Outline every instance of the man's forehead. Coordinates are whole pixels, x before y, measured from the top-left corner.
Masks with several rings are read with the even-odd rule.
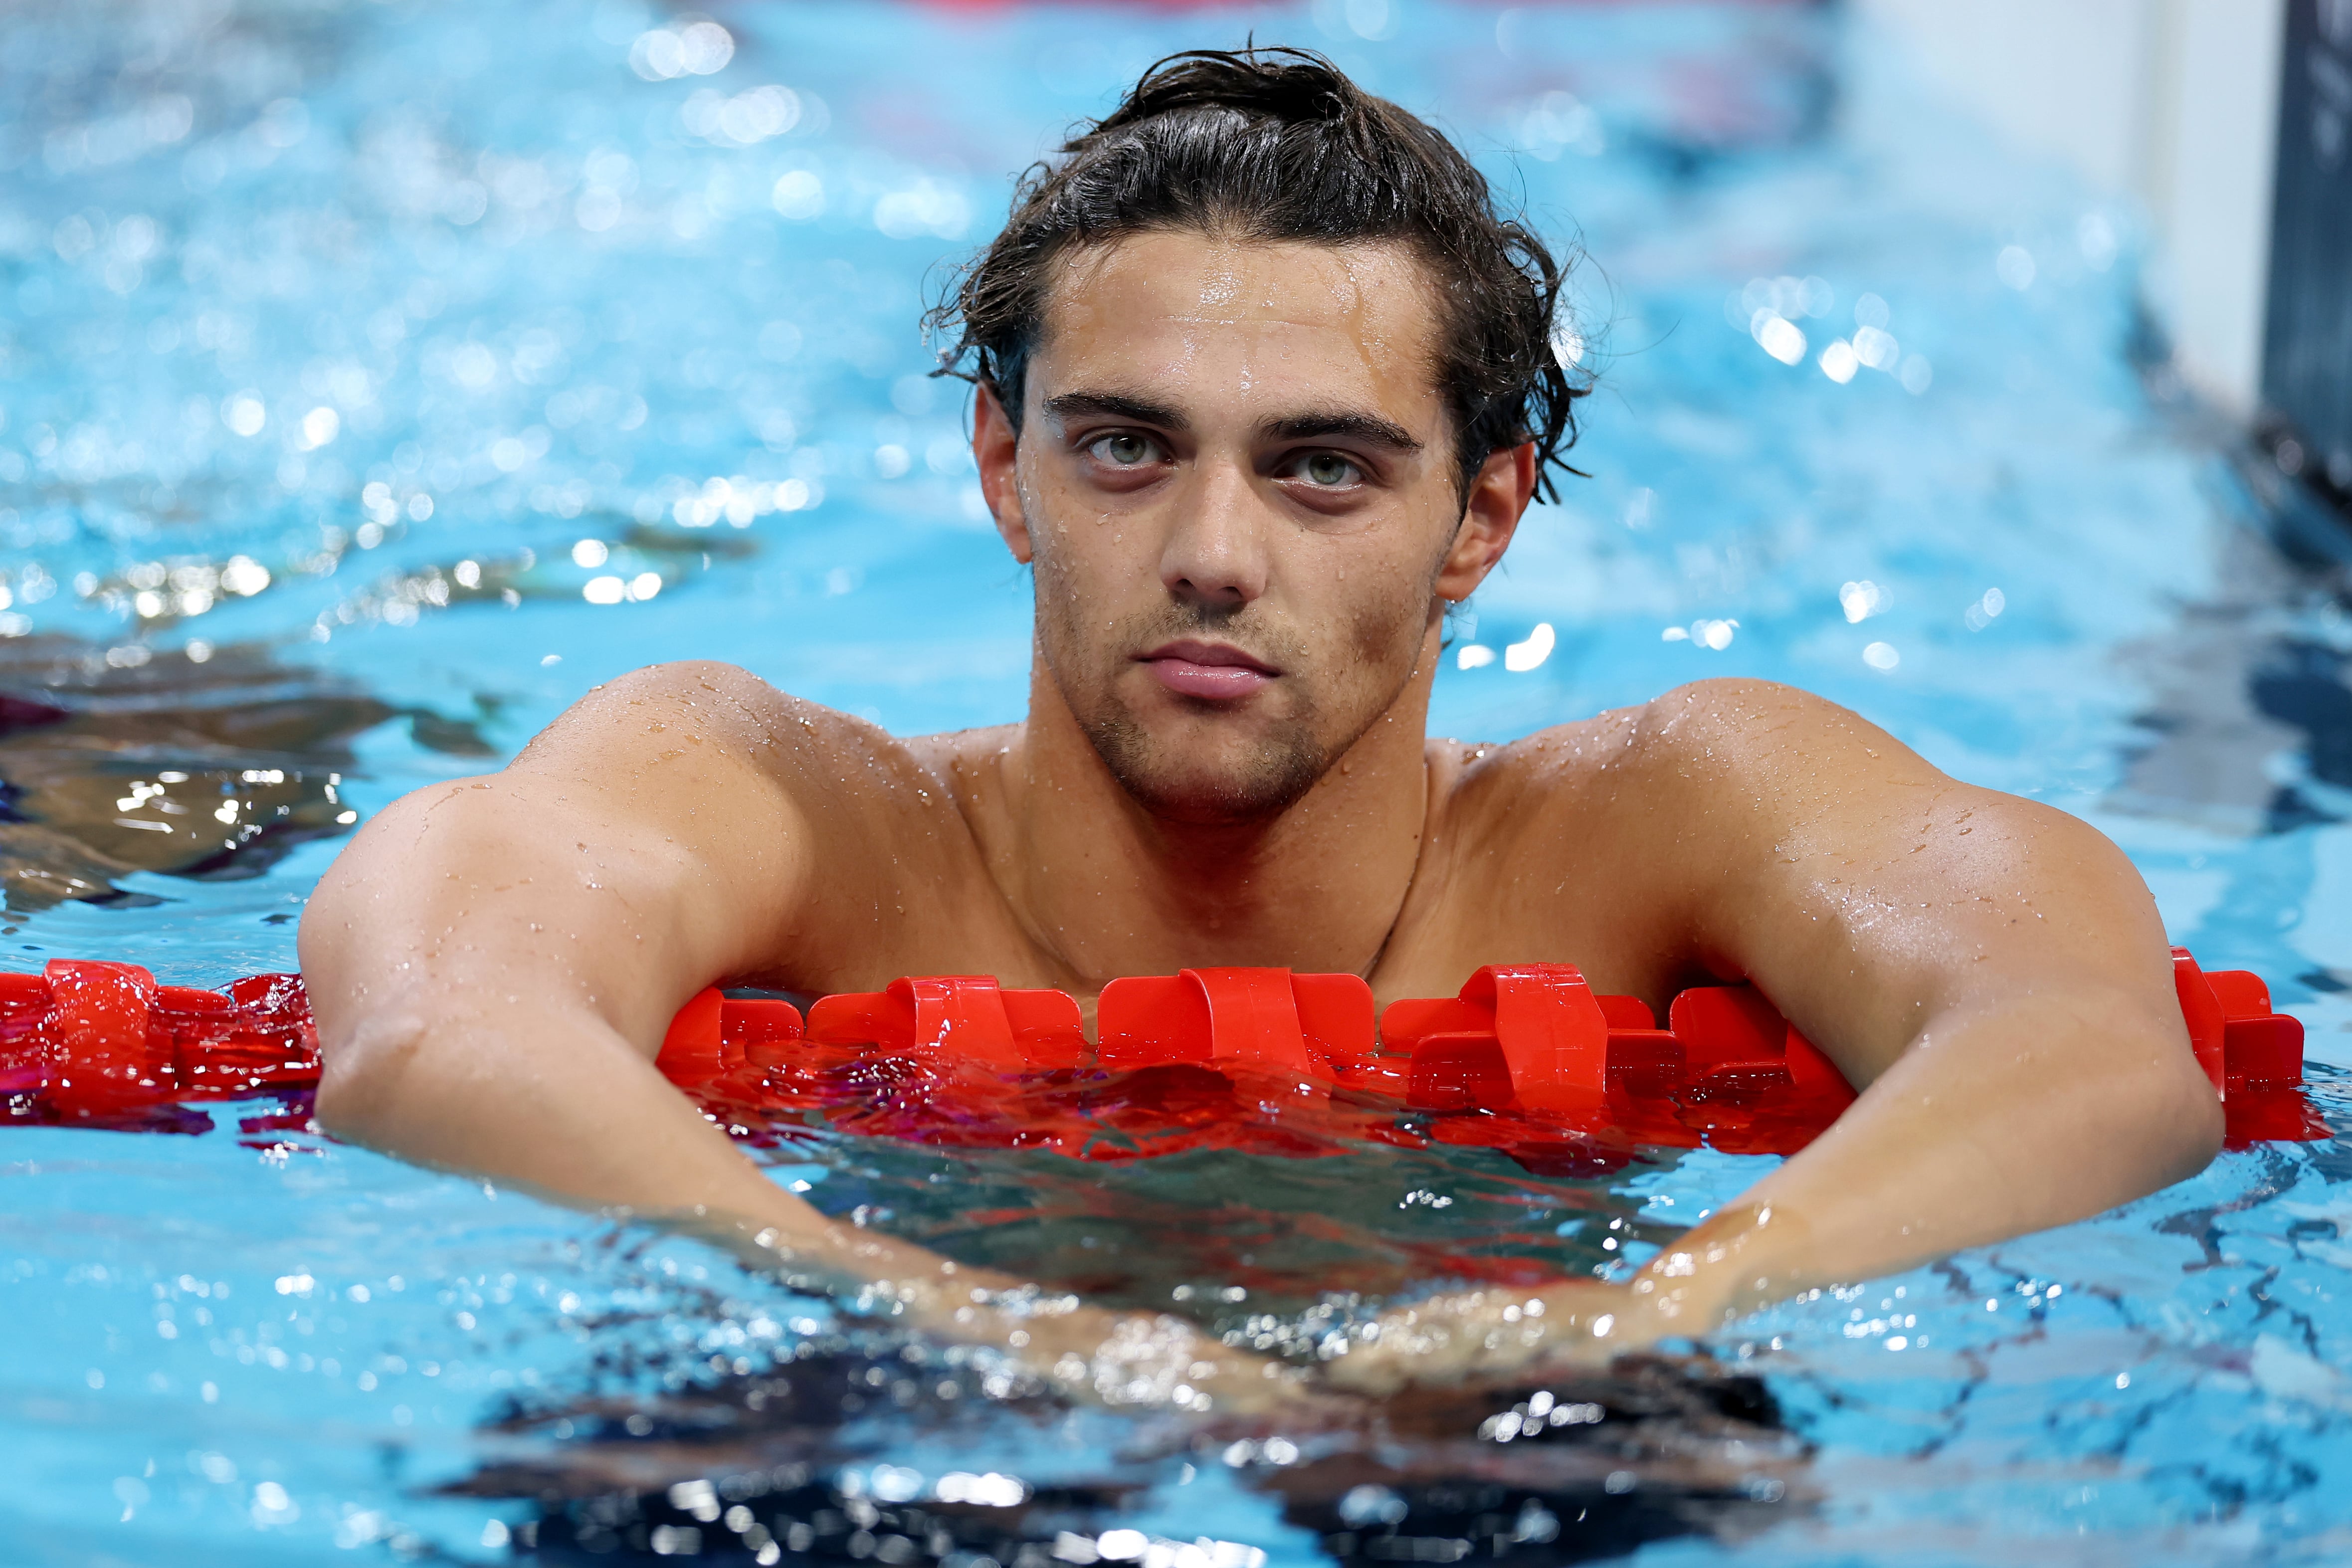
[[[1045,300],[1034,365],[1054,378],[1097,379],[1107,373],[1158,384],[1236,376],[1236,394],[1286,382],[1374,398],[1402,413],[1434,409],[1433,317],[1426,271],[1402,246],[1236,240],[1181,231],[1143,234],[1075,253],[1058,268]]]

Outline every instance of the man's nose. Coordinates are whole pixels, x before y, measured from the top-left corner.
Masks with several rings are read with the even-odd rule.
[[[1178,500],[1178,513],[1160,558],[1160,580],[1171,596],[1213,609],[1236,610],[1263,595],[1268,571],[1265,508],[1247,475],[1233,465],[1203,463],[1196,468],[1192,493]]]

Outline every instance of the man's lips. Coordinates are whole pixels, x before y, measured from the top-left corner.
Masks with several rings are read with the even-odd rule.
[[[1199,699],[1228,700],[1247,697],[1276,679],[1279,672],[1270,666],[1229,645],[1187,640],[1167,643],[1140,657],[1161,686],[1179,695]]]

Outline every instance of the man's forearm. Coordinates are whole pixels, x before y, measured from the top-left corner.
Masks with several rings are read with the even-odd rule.
[[[1171,1320],[1115,1315],[992,1270],[956,1264],[917,1245],[831,1219],[772,1183],[626,1041],[593,1015],[515,1016],[502,1022],[393,1007],[362,1020],[331,1052],[320,1113],[332,1131],[413,1161],[492,1177],[573,1205],[625,1209],[633,1218],[691,1233],[806,1289],[861,1295],[875,1310],[943,1338],[1004,1348],[1056,1381],[1111,1400],[1144,1397],[1202,1407],[1250,1408],[1289,1393],[1264,1378],[1265,1368]]]
[[[770,1182],[650,1064],[599,1017],[543,1009],[442,1010],[394,1003],[368,1012],[326,1041],[327,1066],[320,1098],[320,1119],[332,1131],[412,1161],[489,1176],[576,1205],[620,1207],[651,1215],[691,1215],[697,1208],[799,1235],[824,1223],[812,1208]]]
[[[832,1220],[773,1183],[639,1053],[593,1014],[516,1010],[510,1017],[394,1005],[362,1016],[341,1041],[331,1040],[319,1110],[329,1130],[407,1160],[498,1179],[570,1205],[624,1210],[637,1219],[683,1229],[818,1289],[878,1285],[907,1314],[929,1326],[951,1326],[973,1291],[1010,1290],[1015,1280],[978,1270],[963,1270],[919,1247]]]
[[[1730,1316],[1818,1285],[1887,1274],[1948,1253],[2089,1216],[2196,1173],[2221,1147],[2221,1108],[2172,1016],[2155,1015],[2133,999],[2100,993],[1937,1017],[1833,1127],[1724,1210],[1654,1258],[1633,1283],[1638,1310],[1664,1333],[1705,1333]]]
[[[1487,1289],[1444,1295],[1391,1310],[1329,1371],[1336,1382],[1373,1392],[1412,1383],[1517,1374],[1533,1363],[1595,1363],[1667,1337],[1704,1337],[1742,1313],[1816,1286],[1882,1276],[1951,1252],[2085,1217],[2195,1173],[2221,1145],[2221,1110],[2178,1019],[2111,992],[2036,996],[2027,1005],[1940,1014],[1832,1127],[1725,1209],[1665,1248],[1624,1284],[1574,1278],[1534,1291]]]

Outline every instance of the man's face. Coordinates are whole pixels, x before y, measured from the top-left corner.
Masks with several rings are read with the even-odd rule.
[[[1465,530],[1451,424],[1433,377],[1435,321],[1425,269],[1403,248],[1238,242],[1173,231],[1079,252],[1061,266],[1029,365],[1019,441],[985,405],[974,441],[998,523],[1017,557],[1034,564],[1039,652],[1064,700],[1122,786],[1154,815],[1186,822],[1242,822],[1270,816],[1296,802],[1399,698],[1433,649],[1443,599],[1464,597],[1500,552],[1525,498],[1470,510],[1500,518]]]

